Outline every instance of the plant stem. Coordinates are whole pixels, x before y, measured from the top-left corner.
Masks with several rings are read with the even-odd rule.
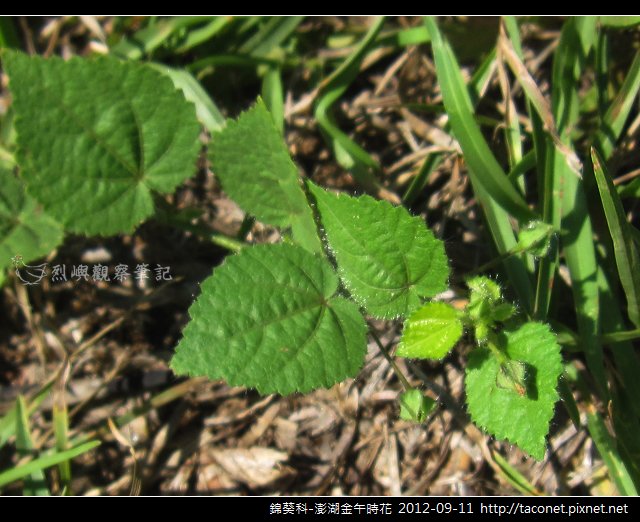
[[[386,347],[384,347],[381,341],[373,329],[371,327],[370,332],[374,340],[378,346],[380,350],[383,355],[387,360],[392,367],[394,371],[404,387],[405,391],[409,391],[415,388],[409,383],[409,382],[392,357],[389,353]]]

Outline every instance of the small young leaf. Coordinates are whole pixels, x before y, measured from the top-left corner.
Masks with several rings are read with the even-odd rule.
[[[322,223],[330,246],[338,264],[339,275],[355,300],[359,303],[374,317],[385,318],[405,316],[421,304],[421,297],[431,297],[446,289],[449,269],[442,241],[437,239],[420,218],[411,216],[405,208],[393,206],[385,201],[377,201],[367,195],[355,198],[342,194],[336,196],[310,183],[310,191],[316,200]]]
[[[463,334],[462,324],[455,309],[446,303],[436,302],[430,302],[414,312],[405,323],[404,329],[396,355],[407,358],[434,359],[443,359]]]
[[[36,203],[25,191],[23,184],[11,173],[0,168],[0,269],[10,266],[12,257],[19,255],[25,263],[47,254],[61,242],[63,235],[61,226],[54,220],[38,208]]]
[[[485,302],[493,303],[501,300],[502,298],[500,286],[495,281],[483,276],[477,276],[465,282],[471,291],[470,304],[474,303]]]
[[[510,318],[515,312],[515,307],[509,303],[504,302],[502,298],[500,286],[495,282],[488,278],[483,276],[477,276],[467,281],[467,285],[471,290],[467,312],[475,330],[476,341],[480,344],[485,342],[493,326],[497,322],[503,322]]]
[[[540,220],[535,220],[528,223],[519,233],[518,248],[533,255],[538,258],[546,256],[551,246],[551,239],[553,232],[553,226]]]
[[[32,57],[16,52],[4,52],[2,65],[9,77],[15,112],[19,163],[30,194],[40,201],[50,215],[63,223],[67,229],[81,233],[106,235],[130,231],[153,212],[152,190],[166,194],[194,173],[200,145],[199,138],[200,128],[193,108],[175,88],[170,79],[147,66],[106,57],[91,60],[79,58],[69,59]]]
[[[400,407],[400,418],[404,420],[422,423],[435,408],[437,406],[437,402],[429,397],[425,396],[420,390],[412,389],[401,394],[399,399]]]
[[[192,319],[183,332],[183,336],[170,365],[177,374],[205,375],[212,379],[224,378],[231,385],[254,387],[263,394],[305,392],[318,387],[328,387],[357,373],[363,362],[366,351],[366,325],[355,304],[337,295],[338,279],[327,261],[295,245],[279,244],[250,247],[227,259],[202,286],[202,293],[189,310]]]
[[[290,156],[285,143],[263,101],[259,98],[254,107],[240,115],[237,120],[229,120],[223,130],[214,134],[210,152],[215,174],[220,180],[225,191],[233,199],[245,210],[261,221],[280,227],[292,227],[294,237],[299,244],[311,251],[321,252],[321,246],[312,212],[308,205],[296,167]]]
[[[488,349],[482,348],[474,349],[469,358],[465,379],[468,409],[474,422],[499,439],[507,439],[540,461],[545,454],[545,441],[554,412],[554,405],[558,399],[557,386],[559,377],[563,370],[559,346],[548,326],[540,323],[528,323],[516,330],[506,333],[505,348],[506,355],[512,360],[527,364],[530,373],[526,377],[526,394],[514,393],[514,389],[506,389],[499,387],[497,383],[501,370],[501,363]]]

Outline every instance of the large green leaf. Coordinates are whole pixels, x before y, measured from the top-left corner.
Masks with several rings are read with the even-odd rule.
[[[25,263],[47,254],[61,242],[63,235],[62,230],[59,224],[39,209],[36,203],[25,191],[23,184],[11,173],[0,168],[0,269],[10,266],[12,257],[20,255]]]
[[[178,374],[205,375],[212,379],[224,378],[229,384],[254,387],[262,393],[288,394],[296,391],[305,392],[318,387],[328,387],[357,373],[363,362],[366,349],[366,325],[355,304],[337,295],[338,279],[327,261],[295,245],[280,244],[252,246],[227,259],[202,286],[202,293],[189,310],[192,320],[185,329],[171,366]]]
[[[404,207],[396,207],[385,201],[378,201],[368,196],[354,198],[344,194],[334,195],[310,183],[310,190],[316,200],[319,213],[332,251],[337,261],[340,277],[355,299],[373,316],[381,318],[391,318],[406,315],[421,304],[421,297],[430,297],[446,289],[449,269],[442,241],[438,240],[419,217],[412,217]]]
[[[29,192],[44,205],[46,211],[72,231],[89,234],[111,234],[130,231],[153,212],[152,190],[167,194],[194,172],[199,149],[199,127],[194,109],[174,87],[170,79],[147,66],[106,57],[90,60],[74,58],[66,62],[58,58],[29,57],[16,51],[3,54],[3,65],[9,76],[15,111],[19,161]]]
[[[505,353],[509,360],[524,363],[529,369],[527,377],[528,383],[527,392],[521,394],[500,385],[503,378],[500,374],[503,363],[486,348],[476,349],[470,355],[466,370],[466,387],[468,410],[474,422],[499,439],[507,439],[540,461],[545,453],[545,441],[554,412],[554,405],[558,399],[557,386],[559,377],[563,370],[559,346],[554,335],[544,323],[527,323],[517,330],[506,333],[503,340]]]
[[[222,131],[214,134],[211,149],[211,156],[215,173],[227,194],[245,210],[263,222],[282,227],[292,227],[296,241],[309,250],[320,252],[321,247],[312,213],[308,205],[302,188],[297,169],[290,156],[285,143],[263,101],[259,98],[254,107],[244,113],[236,120],[229,120]]]

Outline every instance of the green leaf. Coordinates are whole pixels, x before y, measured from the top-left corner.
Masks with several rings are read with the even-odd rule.
[[[253,387],[262,393],[290,394],[296,391],[305,392],[318,387],[327,387],[356,374],[363,362],[366,349],[366,325],[355,304],[337,295],[338,279],[327,261],[295,245],[279,244],[250,247],[227,259],[202,286],[202,293],[189,310],[192,319],[184,331],[170,366],[179,374],[205,375],[212,379],[224,378],[229,384]]]
[[[321,246],[313,216],[303,191],[297,169],[290,156],[285,143],[263,101],[259,98],[254,107],[244,113],[236,120],[229,120],[222,131],[214,134],[211,149],[211,157],[215,173],[227,194],[245,210],[261,221],[280,227],[292,227],[295,240],[308,250],[320,252]]]
[[[400,407],[400,419],[421,423],[424,422],[428,416],[437,406],[437,402],[429,397],[425,396],[419,389],[411,389],[401,394],[399,399]]]
[[[545,454],[545,441],[554,412],[554,405],[558,399],[557,386],[559,377],[563,370],[559,346],[554,335],[547,325],[539,323],[528,323],[514,331],[506,332],[504,339],[504,350],[509,359],[527,364],[529,368],[527,394],[521,395],[513,391],[501,388],[497,384],[501,363],[488,349],[480,348],[473,351],[470,355],[466,370],[466,387],[468,410],[474,422],[499,439],[507,439],[540,461]]]
[[[445,357],[461,337],[463,332],[462,324],[458,316],[458,312],[451,306],[445,303],[437,302],[430,302],[414,312],[405,323],[404,329],[396,355],[407,358],[434,359],[441,359]]]
[[[62,222],[68,230],[81,233],[106,235],[131,231],[153,212],[152,192],[169,193],[194,172],[200,146],[199,137],[200,128],[193,107],[174,87],[170,79],[145,65],[121,62],[111,57],[102,57],[92,60],[74,58],[66,62],[58,58],[29,57],[21,53],[8,52],[3,55],[3,64],[9,76],[15,111],[19,163],[29,191],[52,217]]]
[[[34,200],[26,193],[22,182],[11,173],[0,168],[0,269],[10,266],[12,257],[21,256],[23,262],[27,263],[47,254],[62,242],[63,234],[61,226],[39,208]]]
[[[344,194],[334,195],[310,183],[310,191],[315,198],[322,223],[331,249],[337,261],[340,277],[356,301],[364,307],[373,317],[390,318],[406,315],[421,304],[421,297],[431,297],[446,289],[449,269],[442,241],[438,240],[419,217],[412,217],[404,207],[396,207],[385,201],[378,201],[368,196],[353,198]]]

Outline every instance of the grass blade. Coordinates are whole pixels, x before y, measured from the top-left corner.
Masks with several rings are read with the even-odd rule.
[[[430,174],[439,166],[442,160],[442,154],[438,153],[432,153],[427,156],[423,162],[418,173],[414,178],[402,198],[403,204],[410,206],[424,189]]]
[[[427,18],[425,23],[431,35],[436,68],[451,127],[462,148],[475,194],[482,207],[499,254],[503,255],[512,250],[517,243],[510,221],[508,211],[520,219],[527,221],[534,216],[520,195],[510,182],[490,150],[473,117],[471,101],[453,53],[442,37],[434,20]],[[530,310],[532,305],[531,283],[523,259],[516,255],[505,260],[504,264],[522,305],[525,309]]]
[[[0,48],[14,48],[18,49],[21,47],[21,43],[17,33],[15,29],[14,23],[11,17],[7,16],[0,16]]]
[[[592,227],[582,182],[569,167],[563,155],[552,147],[547,147],[547,163],[550,184],[544,187],[549,193],[552,222],[556,230],[562,230],[561,240],[568,269],[570,274],[579,332],[589,368],[601,393],[607,398],[607,390],[602,347],[599,341],[600,323],[599,289],[597,279],[598,268],[595,253]],[[565,23],[554,59],[552,75],[552,99],[554,116],[561,139],[567,146],[571,147],[571,133],[579,120],[579,98],[577,90],[582,72],[586,65],[586,58],[596,39],[596,19],[592,17],[569,18]]]
[[[483,61],[473,75],[469,83],[468,88],[470,98],[474,107],[476,106],[491,80],[496,66],[496,50],[494,48]],[[443,159],[442,154],[438,153],[432,153],[425,159],[418,173],[403,196],[402,200],[405,205],[411,205],[426,186],[429,174],[437,168]],[[445,131],[449,130],[448,122],[445,127]],[[426,27],[422,26],[421,29],[426,32]]]
[[[74,458],[95,448],[101,444],[99,441],[91,441],[70,449],[63,452],[42,456],[27,463],[13,468],[0,473],[0,489],[10,483],[37,472],[59,464],[61,462]]]
[[[1,449],[8,440],[8,439],[15,435],[16,428],[17,406],[17,402],[0,420],[0,447]],[[53,382],[50,382],[37,393],[30,402],[27,408],[27,415],[29,416],[37,409],[47,396],[52,386]]]
[[[197,46],[211,39],[220,32],[232,21],[232,17],[228,16],[216,16],[209,23],[202,27],[191,30],[187,35],[184,41],[180,47],[176,49],[176,53],[184,53]]]
[[[612,181],[603,163],[596,150],[592,147],[591,154],[593,169],[609,230],[613,244],[613,248],[620,281],[627,299],[627,310],[629,318],[636,328],[640,328],[640,256],[631,236],[623,207]]]
[[[148,26],[138,31],[129,38],[124,38],[111,48],[111,52],[119,57],[132,60],[137,60],[150,54],[169,40],[169,38],[179,30],[210,21],[210,17],[202,16],[187,16],[185,17],[174,17],[153,22]]]
[[[321,129],[332,147],[337,160],[343,167],[351,172],[358,183],[366,190],[375,194],[380,189],[374,173],[380,170],[378,163],[361,147],[339,129],[331,114],[332,107],[344,93],[360,71],[360,66],[383,26],[385,18],[381,17],[375,20],[365,36],[356,48],[326,80],[322,85],[318,102],[315,109],[315,116]]]
[[[537,166],[538,191],[540,195],[540,205],[543,221],[550,224],[555,224],[558,230],[560,221],[559,212],[554,222],[552,210],[553,206],[552,180],[547,161],[547,149],[554,146],[548,134],[545,130],[542,120],[537,111],[532,106],[532,102],[526,95],[527,109],[532,125],[532,133],[533,149],[526,154],[521,162],[508,174],[512,182],[520,175],[520,169],[525,169],[530,166]],[[544,320],[547,315],[551,297],[551,293],[558,262],[558,251],[553,241],[554,247],[548,255],[539,260],[532,316]],[[522,61],[524,57],[517,20],[512,16],[505,16],[502,21],[510,43],[517,58]]]
[[[19,456],[22,457],[33,455],[35,450],[32,439],[28,416],[28,409],[23,397],[19,396],[16,402],[16,449]],[[25,481],[23,490],[23,494],[27,496],[46,496],[50,494],[46,485],[46,480],[42,470],[34,470]]]
[[[451,49],[442,37],[434,20],[428,17],[425,22],[432,38],[433,52],[445,107],[449,116],[451,128],[460,144],[470,171],[470,176],[474,185],[479,185],[504,209],[521,221],[533,220],[534,215],[515,188],[506,179],[506,175],[491,151],[474,119],[472,105],[458,65]]]
[[[607,110],[602,120],[595,142],[601,155],[606,159],[610,157],[627,119],[640,88],[640,52],[637,52],[635,57],[619,92]]]
[[[304,19],[304,16],[299,16],[283,17],[273,16],[252,36],[239,48],[239,52],[249,54],[255,57],[266,57],[276,48],[282,44],[293,32]]]
[[[490,453],[494,461],[502,472],[503,476],[512,486],[525,495],[540,496],[542,493],[534,486],[517,470],[505,459],[498,452],[494,451]]]
[[[69,425],[68,412],[66,405],[59,406],[54,403],[53,410],[53,426],[57,452],[62,452],[68,449],[68,429]],[[69,492],[71,480],[71,470],[70,461],[68,460],[58,464],[58,468],[60,474],[61,490]]]
[[[269,67],[262,79],[262,97],[267,107],[273,118],[275,124],[281,134],[284,132],[284,96],[280,69],[277,67]]]
[[[608,431],[600,415],[593,409],[587,415],[587,419],[589,431],[598,450],[609,471],[611,477],[619,490],[620,494],[630,496],[638,496],[637,490],[626,466],[619,453],[614,439]]]
[[[197,79],[187,71],[171,68],[161,64],[153,63],[152,66],[159,71],[170,77],[176,87],[182,91],[186,99],[195,105],[197,117],[209,132],[219,131],[225,126],[225,120],[221,113],[216,105]]]
[[[631,342],[634,331],[628,332],[624,331],[625,322],[618,305],[620,301],[618,295],[612,291],[612,284],[607,279],[607,273],[602,269],[602,262],[598,274],[602,315],[601,320],[603,330],[613,333],[601,336],[601,343],[609,345],[611,351],[616,371],[614,375],[619,381],[624,394],[629,397],[630,410],[624,415],[628,417],[635,417],[640,418],[640,381],[638,377],[640,373],[640,359]]]

